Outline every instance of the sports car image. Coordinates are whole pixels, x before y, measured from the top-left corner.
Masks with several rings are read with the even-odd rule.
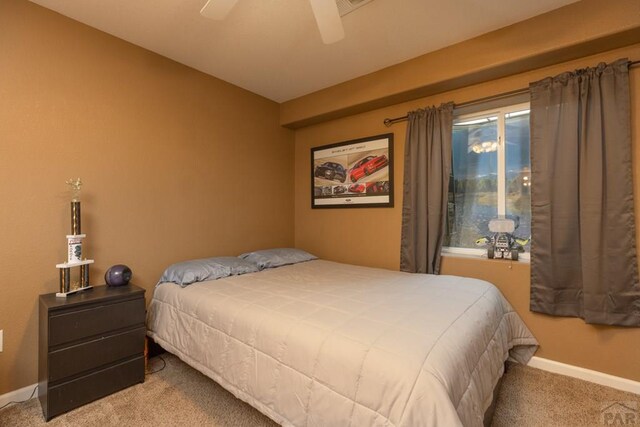
[[[350,179],[352,182],[356,182],[363,177],[371,174],[388,165],[388,160],[385,155],[375,156],[370,155],[358,161],[351,169],[349,173]]]
[[[314,177],[323,178],[329,180],[336,180],[340,182],[345,182],[346,178],[346,171],[344,167],[338,163],[332,162],[325,162],[315,168]]]
[[[366,186],[366,193],[369,194],[373,194],[377,193],[388,194],[389,192],[389,181],[377,181],[379,182],[371,183],[367,183]]]
[[[352,193],[364,193],[366,189],[366,186],[363,184],[353,184],[349,186],[348,191]]]
[[[338,185],[340,186],[335,186],[333,189],[333,194],[337,195],[338,194],[342,194],[346,192],[347,191],[347,187],[346,186],[342,186]]]

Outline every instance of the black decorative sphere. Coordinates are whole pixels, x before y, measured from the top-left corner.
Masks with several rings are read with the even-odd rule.
[[[111,267],[106,271],[105,276],[105,281],[108,286],[120,286],[127,285],[132,277],[132,273],[131,269],[127,266],[118,264]]]

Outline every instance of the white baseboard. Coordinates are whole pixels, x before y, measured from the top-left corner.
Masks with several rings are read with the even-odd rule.
[[[633,393],[640,395],[640,382],[595,371],[535,356],[529,361],[528,366],[555,373],[576,378],[620,390]]]
[[[4,406],[10,402],[18,402],[27,400],[31,395],[38,384],[37,383],[4,394],[0,396],[0,407]],[[33,397],[37,397],[37,392]]]

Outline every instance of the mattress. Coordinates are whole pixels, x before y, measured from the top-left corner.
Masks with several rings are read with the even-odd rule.
[[[536,340],[496,287],[485,281],[454,276],[414,274],[315,260],[249,274],[193,284],[184,288],[167,282],[156,287],[148,312],[148,335],[163,347],[278,423],[287,426],[482,426],[484,413],[491,403],[493,389],[501,376],[507,359],[526,364],[537,348]]]

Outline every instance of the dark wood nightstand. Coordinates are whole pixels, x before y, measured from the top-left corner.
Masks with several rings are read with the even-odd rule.
[[[145,289],[130,284],[122,287],[97,286],[92,289],[64,298],[57,298],[54,293],[41,295],[39,301],[39,385],[38,394],[44,416],[46,420],[127,387],[144,381],[145,371],[144,353],[145,329]]]

